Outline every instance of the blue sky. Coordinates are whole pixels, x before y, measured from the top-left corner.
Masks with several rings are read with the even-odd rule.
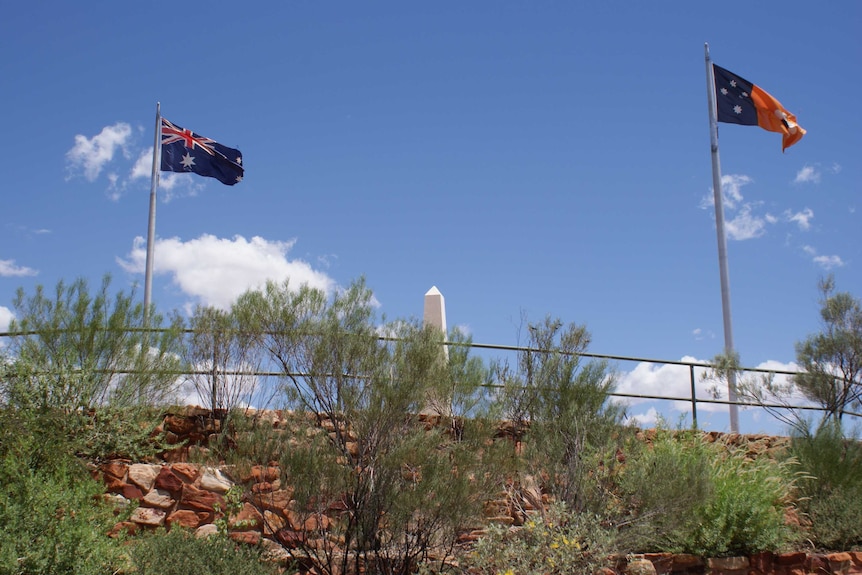
[[[185,310],[197,303],[226,306],[241,292],[268,279],[308,282],[332,290],[365,275],[387,319],[421,317],[424,293],[434,285],[445,295],[448,326],[462,326],[479,343],[516,345],[522,316],[536,321],[548,314],[589,327],[595,353],[673,360],[709,360],[723,349],[722,312],[714,218],[703,46],[708,41],[713,61],[767,90],[795,114],[808,135],[782,155],[780,135],[752,127],[720,124],[734,340],[744,366],[793,367],[794,343],[819,329],[817,282],[831,272],[840,290],[862,295],[862,234],[859,227],[862,115],[859,111],[862,3],[758,2],[732,9],[726,4],[681,2],[286,2],[131,3],[15,3],[5,8],[0,33],[4,137],[0,142],[4,176],[0,225],[0,331],[8,325],[15,290],[87,277],[94,286],[108,272],[118,289],[143,284],[155,106],[171,121],[243,152],[246,179],[232,188],[196,175],[163,174],[157,210],[153,301],[160,311]],[[625,392],[688,393],[688,371],[624,362],[617,364]],[[658,410],[674,421],[679,414],[670,403],[636,403],[630,410],[647,424]],[[742,431],[770,430],[774,422],[748,409],[741,416]],[[725,409],[702,407],[701,425],[726,429]]]

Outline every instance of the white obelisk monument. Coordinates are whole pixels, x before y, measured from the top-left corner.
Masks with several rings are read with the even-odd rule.
[[[445,303],[443,295],[435,285],[424,295],[424,309],[423,320],[424,324],[436,327],[443,331],[444,337],[447,332],[446,322]]]

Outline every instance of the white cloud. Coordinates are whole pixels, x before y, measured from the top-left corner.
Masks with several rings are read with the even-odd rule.
[[[697,328],[692,331],[692,335],[696,341],[701,341],[707,339],[714,339],[715,335],[712,331],[708,330],[704,330],[700,328]]]
[[[827,270],[838,267],[843,267],[844,263],[840,256],[834,255],[821,255],[813,258],[813,261],[824,269]]]
[[[4,306],[0,306],[0,332],[7,332],[12,319],[14,318],[13,312]]]
[[[680,399],[662,401],[676,411],[683,412],[691,412],[691,401],[681,399],[691,397],[691,373],[689,365],[667,364],[641,362],[631,371],[620,374],[616,392],[620,393],[661,397],[672,397]],[[710,384],[703,381],[704,367],[695,367],[695,386],[698,398],[710,398]],[[726,411],[726,406],[714,404],[698,404],[698,411]],[[655,400],[642,398],[628,398],[623,401],[629,405],[634,405]],[[709,363],[686,355],[681,361],[693,363]]]
[[[268,241],[260,237],[254,237],[249,240],[239,235],[231,239],[220,238],[210,235],[203,235],[199,238],[183,242],[178,238],[157,240],[154,247],[153,274],[167,274],[172,276],[174,284],[195,303],[226,309],[245,291],[262,287],[267,280],[281,282],[289,278],[291,285],[297,288],[304,284],[329,291],[335,289],[336,283],[324,273],[314,270],[306,261],[289,259],[287,255],[295,242]],[[146,263],[146,241],[141,236],[134,239],[133,248],[125,260],[118,260],[121,266],[129,272],[144,273]]]
[[[821,176],[820,172],[815,167],[806,165],[797,173],[793,183],[819,183]]]
[[[741,241],[760,237],[766,233],[766,224],[769,222],[763,217],[758,216],[752,213],[752,204],[744,204],[733,218],[725,222],[725,228],[728,239]]]
[[[628,414],[628,422],[641,429],[646,429],[655,427],[660,417],[660,415],[654,407],[650,407],[645,413],[637,414]]]
[[[654,426],[661,418],[672,424],[678,421],[680,414],[692,414],[691,393],[691,372],[688,365],[665,364],[641,362],[630,372],[621,373],[616,392],[629,394],[681,398],[676,400],[661,400],[641,398],[616,398],[630,409],[629,419],[636,425],[642,428]],[[764,392],[762,398],[765,402],[779,405],[783,403],[799,406],[813,405],[790,382],[790,375],[772,373],[773,389],[783,390],[780,398]],[[721,400],[727,398],[727,390],[722,384],[703,380],[706,368],[694,367],[694,383],[698,399],[713,399],[713,387]],[[752,367],[757,370],[795,372],[800,368],[793,362],[787,363],[774,360],[768,360]],[[728,411],[728,405],[723,403],[699,403],[697,405],[697,414],[713,413],[725,415]],[[759,385],[764,372],[743,372],[738,382]],[[710,362],[687,356],[682,358],[681,362],[702,364]],[[763,409],[751,407],[755,418],[759,417]]]
[[[819,255],[817,250],[813,247],[809,245],[805,245],[801,248],[807,255],[811,256],[813,262],[826,270],[829,270],[836,267],[843,267],[844,262],[839,255]]]
[[[39,273],[34,269],[15,265],[14,260],[0,260],[0,276],[7,277],[13,277],[34,276]]]
[[[744,202],[744,197],[741,191],[742,187],[754,181],[748,176],[735,174],[722,176],[722,203],[725,213],[725,232],[728,239],[741,241],[756,238],[765,234],[767,224],[775,224],[779,219],[768,213],[762,216],[755,213],[755,209],[760,202]],[[714,207],[714,199],[712,194],[702,199],[700,206],[704,208]]]
[[[785,214],[787,221],[796,223],[802,231],[806,231],[810,229],[810,220],[814,217],[813,210],[806,208],[800,212],[793,213],[788,209]]]
[[[753,181],[749,176],[733,174],[728,175],[723,175],[721,179],[722,195],[722,206],[727,209],[734,209],[743,199],[741,192],[741,188],[745,185]],[[710,190],[712,191],[702,199],[700,207],[706,209],[714,206],[714,190]]]
[[[130,172],[130,179],[134,180],[141,178],[151,178],[152,173],[153,153],[153,148],[149,147],[142,151],[135,162]]]
[[[723,206],[730,209],[734,209],[738,203],[742,202],[743,198],[741,192],[741,188],[753,181],[749,176],[732,174],[722,176],[721,182],[723,197]]]
[[[122,121],[110,126],[104,127],[99,134],[91,138],[81,135],[75,135],[75,144],[66,154],[68,167],[71,172],[82,170],[85,178],[90,181],[95,181],[103,169],[113,158],[116,151],[121,149],[126,156],[127,154],[126,148],[132,135],[132,130],[130,126]]]
[[[768,374],[760,372],[748,372],[742,376],[744,381],[756,384],[760,387],[762,395],[761,400],[765,403],[775,405],[811,406],[815,405],[791,382],[792,376],[784,373],[776,373]],[[756,369],[774,372],[798,372],[801,368],[794,362],[787,363],[774,360],[768,360],[752,367]],[[772,388],[778,391],[777,395],[771,394],[760,385],[760,380],[768,375],[771,380]]]

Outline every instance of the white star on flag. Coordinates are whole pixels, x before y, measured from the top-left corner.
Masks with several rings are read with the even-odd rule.
[[[187,153],[187,154],[183,156],[181,163],[186,168],[190,168],[195,164],[194,159],[194,157],[190,156],[191,155]]]

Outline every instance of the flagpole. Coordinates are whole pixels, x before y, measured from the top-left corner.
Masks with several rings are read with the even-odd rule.
[[[707,79],[710,132],[714,200],[718,248],[725,347],[725,354],[733,357],[734,351],[731,316],[730,294],[723,206],[718,140],[718,132],[715,97],[715,83],[708,43],[705,43],[705,55]],[[737,434],[739,430],[736,385],[736,374],[731,370],[728,374],[728,395],[729,403],[730,431]]]
[[[160,140],[161,117],[160,116],[160,103],[157,101],[157,109],[154,142],[151,187],[149,207],[149,219],[147,243],[144,300],[144,325],[148,326],[149,321],[152,285],[152,278],[154,247],[156,204],[156,196],[159,180]]]

